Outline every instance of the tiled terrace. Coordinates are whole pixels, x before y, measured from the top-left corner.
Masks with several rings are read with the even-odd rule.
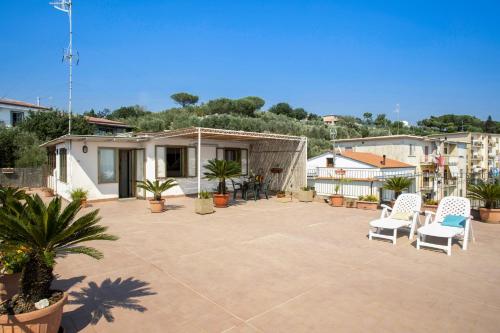
[[[500,226],[473,222],[477,241],[465,253],[455,244],[451,257],[431,250],[417,251],[405,236],[400,237],[396,246],[381,240],[367,241],[367,222],[380,213],[354,209],[334,208],[322,203],[280,203],[273,199],[239,204],[206,216],[194,215],[192,198],[168,199],[169,211],[158,215],[149,214],[146,201],[124,201],[93,204],[101,210],[102,222],[110,227],[110,232],[120,236],[120,241],[95,244],[105,252],[105,258],[100,261],[77,255],[61,259],[56,269],[59,288],[69,288],[72,304],[66,305],[63,322],[66,332],[305,332],[359,332],[374,331],[397,332],[498,332],[500,322]]]

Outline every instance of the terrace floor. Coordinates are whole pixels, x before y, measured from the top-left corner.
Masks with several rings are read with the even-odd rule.
[[[70,304],[66,305],[62,323],[67,332],[298,332],[364,332],[369,331],[402,332],[424,331],[429,332],[497,332],[500,324],[500,226],[473,222],[477,241],[465,252],[455,243],[451,256],[431,250],[417,250],[404,234],[400,237],[396,246],[382,240],[367,240],[368,221],[378,216],[380,212],[331,207],[321,203],[280,203],[275,199],[243,202],[210,215],[200,216],[193,213],[193,198],[168,199],[168,211],[161,214],[150,214],[146,202],[137,200],[99,203],[85,210],[100,208],[103,223],[109,226],[111,233],[121,236],[119,241],[95,243],[106,255],[100,262],[79,254],[61,258],[55,270],[58,275],[56,286],[70,291]]]

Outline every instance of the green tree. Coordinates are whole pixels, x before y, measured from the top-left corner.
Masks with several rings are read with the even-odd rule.
[[[46,154],[45,150],[39,147],[40,142],[34,133],[24,132],[17,127],[15,128],[0,128],[0,167],[37,167],[43,165],[46,161]]]
[[[68,134],[68,113],[57,111],[47,111],[45,112],[30,112],[28,116],[18,127],[21,131],[35,134],[38,139],[43,142],[51,140],[59,137]],[[72,134],[85,135],[94,134],[94,126],[87,123],[87,122],[83,116],[74,114],[72,117]]]
[[[144,108],[138,105],[133,105],[135,106],[124,106],[117,109],[110,113],[108,117],[110,119],[123,119],[136,118],[144,116],[148,114],[150,114],[150,112],[145,110]]]
[[[175,102],[183,107],[185,107],[189,105],[193,105],[197,103],[199,99],[199,97],[185,92],[181,92],[179,93],[175,93],[170,96]]]
[[[489,133],[496,133],[496,125],[491,116],[490,114],[484,124],[484,132]]]
[[[390,120],[387,119],[385,114],[378,114],[374,122],[374,124],[378,127],[386,127],[391,124]]]
[[[371,125],[373,122],[373,114],[369,112],[364,112],[366,113],[363,113],[364,122],[369,125]]]

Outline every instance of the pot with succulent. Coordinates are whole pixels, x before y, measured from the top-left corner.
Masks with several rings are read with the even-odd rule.
[[[367,195],[363,196],[359,196],[357,201],[356,204],[356,208],[360,209],[369,210],[377,210],[379,202],[379,200],[377,196],[373,195]]]
[[[278,191],[276,194],[277,198],[282,198],[286,197],[286,192],[282,190]]]
[[[65,256],[76,253],[88,255],[96,259],[101,259],[103,255],[96,249],[80,244],[89,241],[114,240],[118,238],[106,233],[107,228],[99,224],[98,210],[82,215],[78,214],[81,208],[80,202],[73,201],[63,209],[61,199],[56,198],[46,205],[39,195],[25,197],[25,203],[18,201],[10,201],[8,209],[0,209],[0,231],[1,249],[24,248],[27,258],[21,273],[19,293],[8,300],[0,304],[0,327],[2,332],[16,333],[27,332],[37,332],[56,333],[59,329],[64,305],[68,296],[65,292],[51,289],[51,285],[54,279],[53,270],[58,256]]]
[[[234,161],[230,161],[214,159],[213,160],[209,160],[205,168],[208,171],[204,172],[204,178],[205,178],[211,181],[216,180],[218,181],[217,190],[213,195],[213,200],[216,208],[223,208],[228,207],[229,201],[229,194],[227,190],[226,181],[241,176],[241,168],[240,164]]]
[[[410,178],[402,176],[397,176],[390,178],[386,179],[386,180],[383,186],[383,189],[390,190],[394,192],[394,196],[395,196],[394,200],[391,201],[391,206],[393,206],[395,201],[403,191],[407,190],[412,184],[414,182]]]
[[[88,195],[88,191],[82,188],[74,188],[70,193],[70,195],[72,199],[72,201],[76,201],[81,203],[80,204],[82,208],[86,208],[88,206],[87,201]]]
[[[213,194],[207,191],[201,191],[198,196],[199,197],[195,199],[195,211],[196,213],[201,215],[210,214],[214,212],[214,205],[212,195]]]
[[[19,290],[19,281],[22,270],[27,261],[26,248],[22,247],[5,249],[0,252],[0,301],[3,302],[13,297]]]
[[[478,200],[482,203],[482,207],[479,208],[480,219],[485,222],[490,223],[500,223],[500,184],[494,183],[488,183],[481,181],[476,184],[470,184],[467,189],[468,197],[472,199]]]
[[[160,213],[165,211],[164,199],[162,199],[162,193],[178,185],[173,178],[168,178],[163,182],[158,181],[160,180],[150,181],[151,180],[139,181],[137,183],[137,187],[141,188],[153,194],[153,198],[149,200],[150,204],[150,209],[152,213]]]
[[[422,208],[423,211],[427,211],[436,212],[437,210],[438,205],[438,201],[434,199],[425,199]]]
[[[312,202],[314,198],[314,189],[311,187],[307,186],[299,189],[297,196],[298,200],[302,202]]]
[[[42,187],[42,191],[45,197],[53,197],[54,195],[54,191],[53,189],[48,187],[44,187],[43,189]]]

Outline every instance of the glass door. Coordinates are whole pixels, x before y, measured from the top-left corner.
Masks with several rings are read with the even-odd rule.
[[[137,187],[137,182],[140,181],[144,181],[145,179],[145,150],[143,149],[136,149],[138,150],[134,150],[135,174],[135,183],[134,181],[135,191],[136,197],[143,198],[145,198],[145,190],[141,189],[142,188]]]

